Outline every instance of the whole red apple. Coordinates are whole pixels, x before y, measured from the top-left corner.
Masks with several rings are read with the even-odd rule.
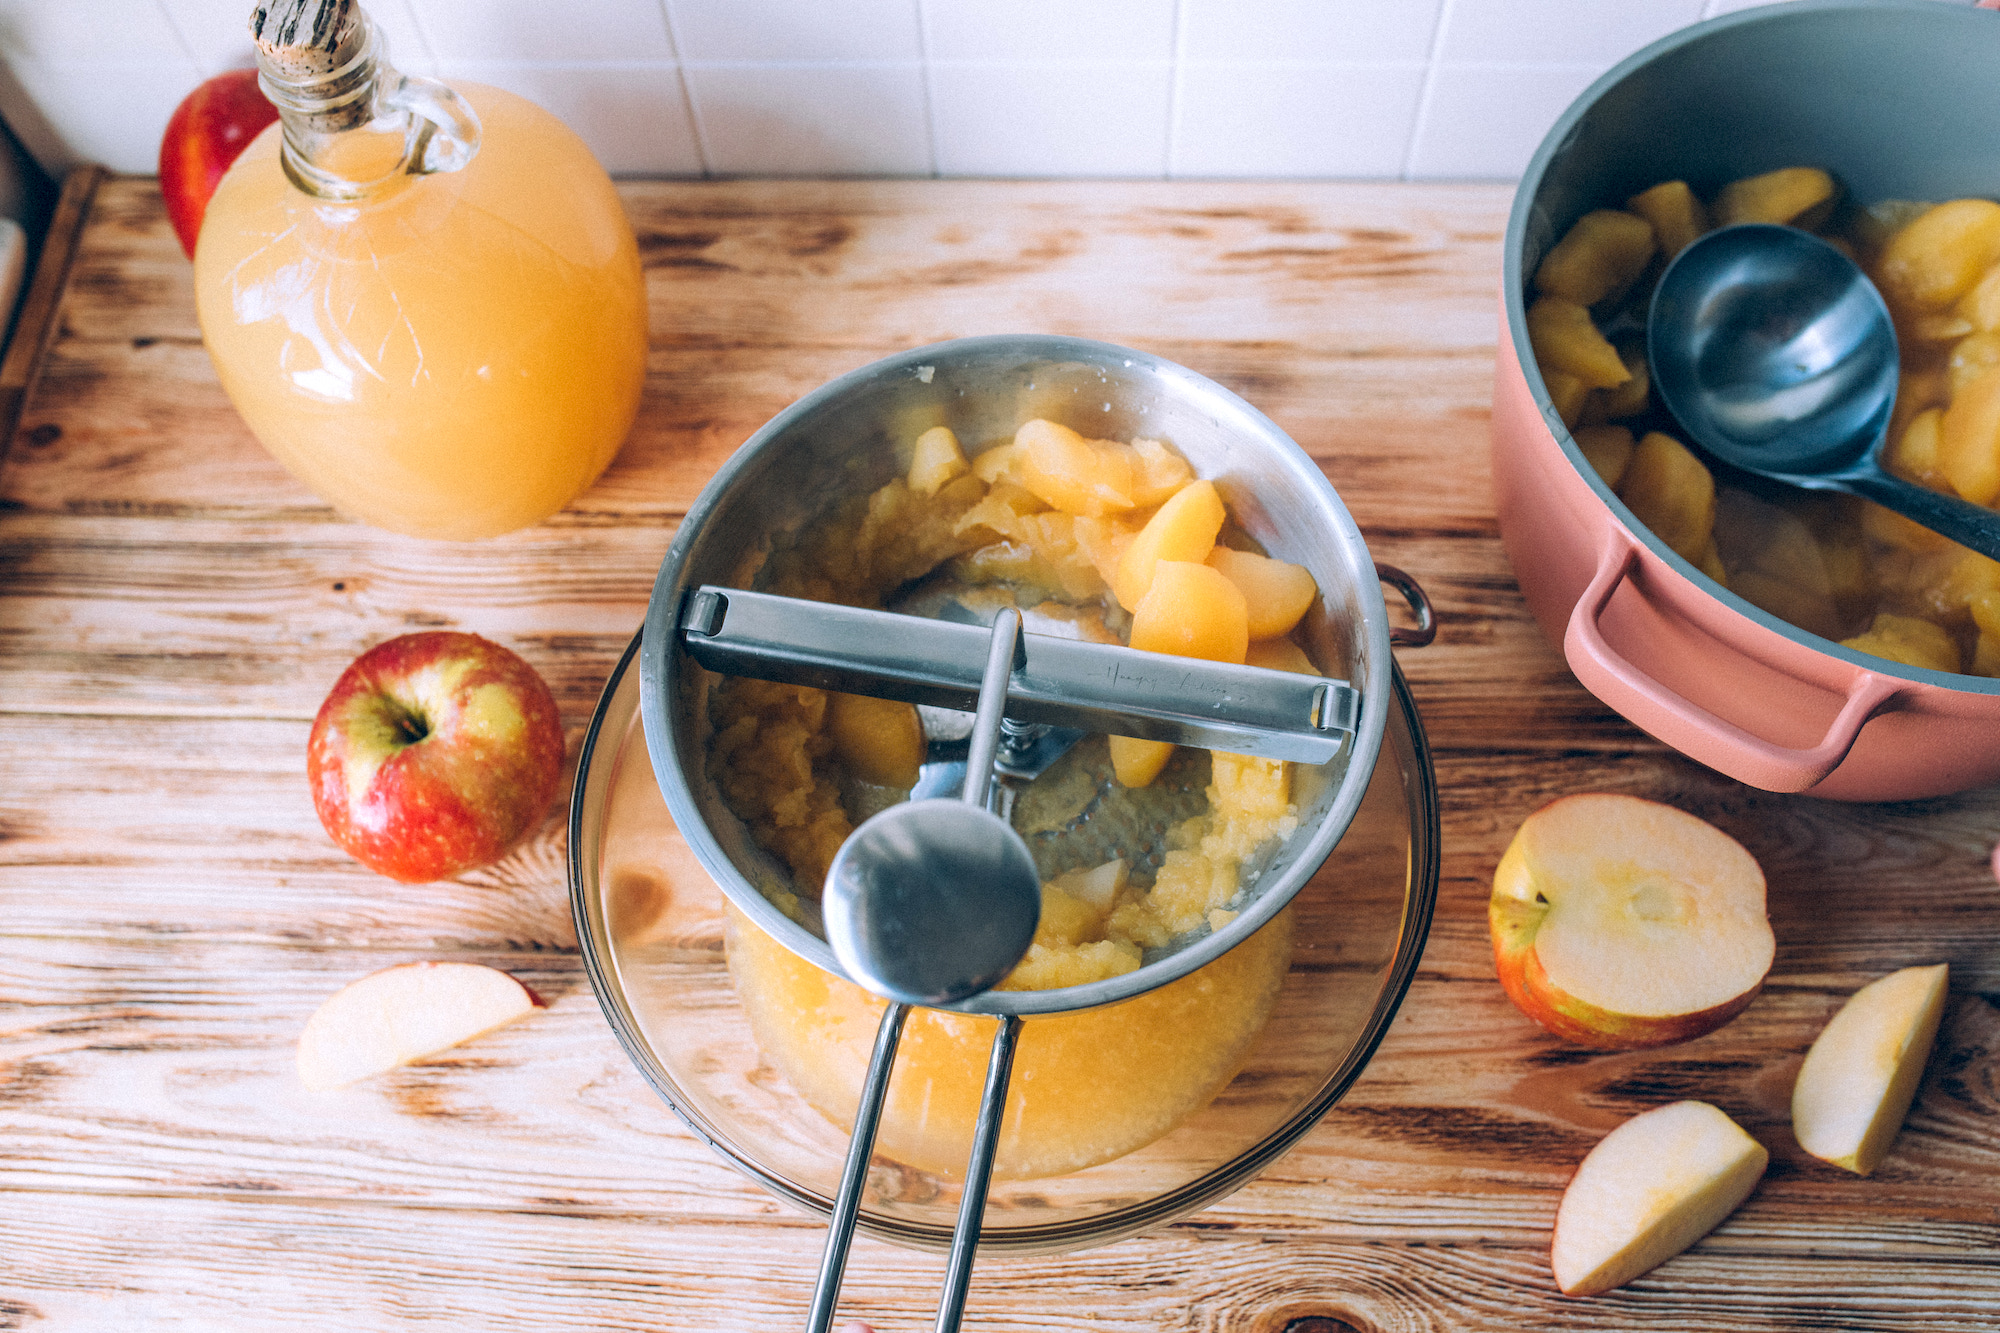
[[[443,879],[498,860],[537,825],[557,791],[564,761],[564,740],[556,705],[545,683],[529,664],[508,649],[472,634],[437,631],[404,635],[372,647],[345,670],[318,711],[309,739],[307,765],[317,814],[336,843],[368,867],[405,883]]]
[[[175,109],[162,137],[159,162],[160,185],[168,216],[188,256],[192,258],[206,206],[223,174],[253,139],[279,115],[259,87],[255,68],[229,71],[199,84]]]

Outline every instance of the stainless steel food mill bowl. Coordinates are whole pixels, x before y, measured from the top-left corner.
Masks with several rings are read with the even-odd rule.
[[[1043,991],[991,991],[951,1007],[978,1013],[1051,1013],[1113,1002],[1160,986],[1222,955],[1268,922],[1317,868],[1345,830],[1367,786],[1392,702],[1389,622],[1373,560],[1347,511],[1317,465],[1272,422],[1230,391],[1171,362],[1120,347],[1070,338],[1023,335],[973,338],[921,348],[875,362],[804,397],[754,434],[706,486],[669,548],[649,604],[641,652],[642,706],[648,748],[667,804],[701,862],[753,923],[817,967],[844,976],[825,939],[782,911],[757,886],[784,872],[751,842],[705,775],[705,677],[674,641],[684,596],[701,585],[745,586],[777,533],[795,531],[825,508],[828,497],[874,488],[902,471],[897,445],[941,424],[969,443],[1007,439],[1024,420],[1043,416],[1103,438],[1155,437],[1167,441],[1218,488],[1235,521],[1274,555],[1307,567],[1322,593],[1304,628],[1315,660],[1360,689],[1361,706],[1351,745],[1330,763],[1300,772],[1301,828],[1259,873],[1239,914],[1227,927],[1162,952],[1134,973],[1091,985]]]

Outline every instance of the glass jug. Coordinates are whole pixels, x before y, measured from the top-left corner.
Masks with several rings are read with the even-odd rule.
[[[549,113],[506,91],[399,76],[368,16],[345,0],[292,0],[260,7],[252,19],[263,87],[281,114],[226,172],[208,207],[195,254],[197,309],[206,345],[227,394],[259,440],[308,487],[348,515],[388,530],[429,538],[480,538],[534,524],[569,502],[605,469],[631,427],[643,383],[647,338],[643,281],[633,234],[610,180],[581,141]]]

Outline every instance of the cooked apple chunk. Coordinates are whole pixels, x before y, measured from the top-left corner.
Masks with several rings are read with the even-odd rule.
[[[1718,195],[1711,210],[1717,227],[1746,223],[1787,224],[1809,230],[1817,228],[1831,212],[1838,195],[1838,185],[1826,171],[1815,167],[1792,167],[1730,182]]]
[[[1651,222],[1662,254],[1669,260],[1710,229],[1707,211],[1684,180],[1672,180],[1657,185],[1625,201],[1627,209]]]
[[[1244,595],[1249,615],[1249,633],[1253,641],[1287,635],[1299,622],[1318,596],[1317,584],[1303,566],[1247,552],[1218,547],[1209,553],[1206,563],[1223,573]]]
[[[934,496],[945,484],[966,473],[970,467],[953,432],[948,427],[938,426],[925,431],[916,441],[907,479],[911,489],[925,496]]]
[[[1654,227],[1645,218],[1620,210],[1602,209],[1584,214],[1548,253],[1535,271],[1536,291],[1589,307],[1625,291],[1641,275],[1656,250]]]
[[[1049,505],[1070,514],[1096,516],[1125,512],[1135,508],[1135,454],[1129,446],[1111,441],[1091,440],[1060,424],[1037,418],[1022,425],[1016,432],[1013,465],[1025,487]]]
[[[1186,561],[1157,560],[1148,590],[1134,609],[1129,646],[1144,651],[1238,663],[1244,662],[1249,646],[1248,609],[1242,592],[1225,576],[1208,565]],[[1140,738],[1112,736],[1111,753],[1116,777],[1127,788],[1146,787],[1158,776],[1173,753],[1173,744]]]
[[[1566,374],[1590,388],[1609,388],[1625,383],[1631,375],[1618,352],[1591,321],[1589,309],[1578,303],[1553,296],[1543,296],[1529,308],[1526,318],[1532,349],[1546,377],[1551,370]]]
[[[908,702],[829,692],[827,722],[836,755],[863,782],[894,788],[914,787],[925,755],[925,742],[917,710]]]
[[[1111,588],[1126,610],[1135,610],[1150,588],[1157,564],[1162,560],[1201,562],[1209,555],[1226,517],[1225,506],[1213,483],[1203,480],[1189,483],[1163,503],[1122,554]]]

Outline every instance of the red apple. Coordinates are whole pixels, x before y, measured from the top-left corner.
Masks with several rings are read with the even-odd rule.
[[[1776,945],[1766,915],[1764,874],[1738,842],[1701,819],[1669,806],[1622,795],[1597,793],[1562,798],[1524,820],[1496,871],[1488,916],[1498,976],[1511,1000],[1546,1029],[1572,1042],[1605,1049],[1638,1049],[1689,1039],[1721,1026],[1751,1002],[1772,965]]]
[[[375,646],[348,666],[320,708],[309,737],[307,763],[316,809],[333,840],[368,867],[405,883],[438,880],[496,861],[536,827],[557,791],[564,760],[564,739],[554,698],[533,668],[514,653],[474,634],[436,631],[401,636]]]
[[[252,140],[279,115],[259,87],[255,68],[229,71],[199,85],[176,107],[165,129],[160,150],[159,181],[168,216],[189,258],[193,256],[205,208],[223,174]]]

